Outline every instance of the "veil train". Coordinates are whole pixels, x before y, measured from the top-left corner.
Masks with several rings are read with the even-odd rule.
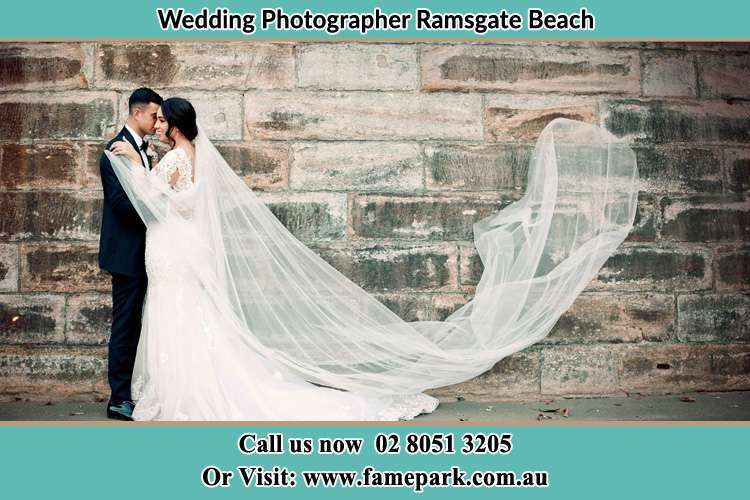
[[[474,242],[484,268],[473,299],[443,321],[406,322],[296,239],[276,218],[225,161],[200,127],[196,140],[196,184],[189,196],[152,183],[122,158],[107,153],[118,178],[148,228],[157,225],[168,232],[175,251],[186,257],[186,270],[199,280],[204,294],[234,327],[225,332],[231,342],[243,343],[267,359],[280,362],[311,383],[358,392],[391,395],[410,394],[467,380],[491,368],[497,361],[544,338],[633,228],[637,202],[637,172],[635,155],[629,146],[598,126],[558,118],[544,128],[533,151],[528,171],[527,192],[520,200],[474,224]],[[193,230],[184,232],[184,224],[170,224],[173,220],[188,221]]]

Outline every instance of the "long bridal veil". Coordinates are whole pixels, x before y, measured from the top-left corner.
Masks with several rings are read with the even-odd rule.
[[[542,339],[632,230],[637,200],[637,173],[634,153],[628,146],[598,126],[557,118],[544,129],[535,147],[528,170],[527,192],[519,201],[474,224],[474,242],[484,268],[473,299],[442,322],[406,322],[296,239],[233,171],[200,128],[196,141],[196,184],[189,193],[173,191],[148,177],[155,175],[130,165],[124,158],[108,154],[118,178],[147,226],[168,232],[175,254],[185,258],[185,273],[193,273],[202,286],[202,291],[232,327],[221,333],[267,358],[282,363],[306,380],[325,386],[366,393],[408,394],[463,381],[482,373],[502,358]]]

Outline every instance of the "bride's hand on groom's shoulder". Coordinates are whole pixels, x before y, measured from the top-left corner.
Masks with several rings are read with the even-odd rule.
[[[116,155],[121,155],[125,156],[137,164],[141,164],[140,156],[133,146],[127,141],[123,139],[119,141],[114,142],[110,148],[110,151]]]

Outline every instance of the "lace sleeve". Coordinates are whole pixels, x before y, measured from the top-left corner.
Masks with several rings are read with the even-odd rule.
[[[192,186],[192,166],[188,154],[178,147],[168,152],[157,165],[155,168],[157,177],[176,191],[182,191]]]
[[[188,153],[178,147],[167,153],[152,171],[157,183],[161,184],[162,188],[173,192],[168,197],[169,201],[170,213],[184,219],[190,219],[193,214],[192,192],[189,188],[193,186],[193,168]]]

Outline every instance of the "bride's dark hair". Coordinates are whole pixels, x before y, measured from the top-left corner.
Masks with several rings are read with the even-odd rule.
[[[194,140],[198,133],[195,110],[190,102],[183,98],[177,97],[173,97],[163,101],[161,104],[162,113],[168,124],[166,135],[169,140],[172,141],[170,134],[173,128],[177,128],[190,141]]]

